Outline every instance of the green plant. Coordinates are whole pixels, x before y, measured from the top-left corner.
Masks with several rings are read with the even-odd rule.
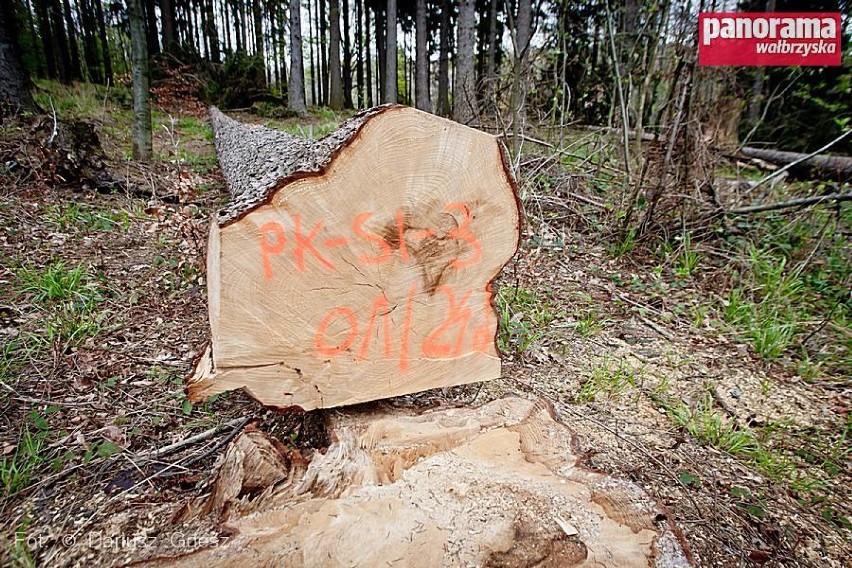
[[[676,256],[674,270],[676,275],[681,278],[686,278],[691,277],[698,265],[700,254],[693,248],[690,233],[685,233],[682,237],[682,244]]]
[[[503,351],[510,351],[520,354],[524,353],[545,331],[555,317],[546,302],[541,301],[535,292],[521,287],[514,288],[504,287],[499,290],[496,296],[496,301],[499,315],[498,326],[498,347]]]
[[[622,359],[616,364],[606,356],[601,362],[594,366],[582,385],[576,397],[579,402],[588,402],[596,398],[599,393],[603,393],[609,396],[619,394],[637,386],[637,372]]]
[[[63,261],[57,261],[40,270],[29,266],[24,266],[19,269],[17,275],[21,283],[20,290],[32,296],[33,301],[38,302],[90,300],[94,295],[94,291],[87,281],[87,269],[81,265],[69,269]]]
[[[619,239],[606,245],[606,249],[609,255],[614,258],[618,258],[630,252],[635,248],[636,242],[635,237],[636,239],[635,231],[631,229]]]

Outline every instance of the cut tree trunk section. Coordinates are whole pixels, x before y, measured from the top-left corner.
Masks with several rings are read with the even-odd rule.
[[[191,401],[229,390],[241,388],[266,405],[307,409],[344,405],[500,377],[500,359],[494,341],[497,325],[491,282],[517,250],[520,220],[515,187],[496,137],[404,106],[383,106],[363,112],[343,124],[337,131],[317,141],[235,121],[213,108],[211,113],[221,167],[234,199],[211,224],[207,261],[211,346],[199,362],[188,387]]]
[[[325,453],[316,453],[310,463],[258,430],[244,433],[232,442],[206,495],[181,506],[175,520],[212,518],[227,536],[208,549],[153,559],[142,565],[210,568],[220,566],[395,566],[418,567],[453,566],[553,567],[588,566],[636,567],[678,567],[690,565],[689,556],[662,508],[637,485],[582,467],[573,445],[573,432],[557,420],[548,403],[507,397],[476,408],[441,409],[414,416],[406,409],[365,410],[334,414],[330,425],[334,442]]]

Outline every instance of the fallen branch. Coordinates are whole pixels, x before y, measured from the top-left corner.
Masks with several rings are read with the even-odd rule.
[[[793,208],[805,207],[831,201],[836,203],[852,200],[852,192],[846,192],[814,197],[793,199],[787,201],[767,204],[753,205],[729,210],[724,212],[725,215],[740,215]]]
[[[786,171],[803,166],[797,170],[815,170],[824,175],[829,175],[843,181],[852,177],[852,157],[823,155],[819,155],[851,134],[852,130],[848,130],[824,146],[809,154],[745,147],[739,152],[746,157],[760,159],[773,163],[785,165],[771,174],[758,181],[752,188],[753,189],[777,177]]]
[[[185,447],[211,438],[221,431],[236,427],[242,427],[248,422],[248,418],[243,418],[235,419],[179,441],[165,447],[135,455],[137,461],[160,458],[164,456],[175,452]]]

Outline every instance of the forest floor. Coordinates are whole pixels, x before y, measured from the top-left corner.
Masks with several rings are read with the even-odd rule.
[[[165,535],[172,535],[166,548],[187,551],[205,544],[203,538],[174,539],[167,522],[178,505],[196,494],[226,444],[250,418],[288,445],[308,454],[327,445],[321,411],[291,415],[266,409],[237,391],[194,405],[184,397],[184,380],[208,338],[204,260],[208,218],[227,198],[212,144],[212,133],[200,105],[155,112],[155,160],[147,166],[127,161],[129,112],[92,89],[50,89],[57,111],[94,120],[109,157],[123,165],[134,191],[105,194],[5,171],[0,189],[0,476],[0,565],[119,565],[163,552]],[[699,566],[765,565],[846,566],[851,558],[852,479],[850,468],[849,330],[833,308],[815,332],[798,341],[824,343],[827,361],[793,358],[772,350],[772,340],[745,342],[743,328],[724,323],[723,312],[730,309],[731,262],[708,244],[684,242],[662,254],[634,243],[609,243],[592,229],[595,206],[571,201],[569,195],[584,178],[552,174],[545,192],[540,172],[521,179],[528,219],[521,250],[498,278],[503,379],[396,399],[391,404],[412,406],[478,404],[506,395],[548,399],[576,437],[588,465],[630,479],[650,492],[666,509]],[[239,116],[315,137],[332,130],[344,116],[318,110],[305,120],[267,120],[246,114]]]

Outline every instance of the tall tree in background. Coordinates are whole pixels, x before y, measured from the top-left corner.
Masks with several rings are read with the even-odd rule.
[[[65,32],[62,8],[59,0],[48,0],[50,15],[50,25],[53,32],[52,37],[52,51],[59,56],[57,58],[58,77],[61,83],[70,83],[72,79],[71,63],[69,51],[67,45],[67,37]]]
[[[418,109],[431,112],[431,103],[429,89],[429,63],[427,17],[427,11],[426,0],[416,0],[416,12],[415,16],[416,36],[415,92],[415,105]]]
[[[349,0],[342,0],[343,29],[343,65],[342,63],[343,79],[344,107],[349,108],[354,108],[352,96],[353,85],[352,82],[352,52],[350,38],[350,7]]]
[[[131,40],[133,111],[133,117],[131,137],[132,141],[132,154],[134,159],[145,160],[150,159],[152,152],[152,140],[151,113],[149,101],[149,89],[150,79],[148,59],[147,41],[142,0],[128,0],[128,12]]]
[[[106,22],[102,0],[94,0],[96,9],[96,14],[98,21],[98,32],[100,41],[102,62],[103,62],[103,74],[104,82],[108,84],[112,82],[113,78],[113,74],[110,47],[106,31]],[[167,2],[168,0],[163,0]]]
[[[173,50],[176,42],[175,29],[175,21],[176,17],[175,10],[175,0],[160,0],[161,16],[162,45],[163,51],[168,52]],[[227,9],[224,11],[227,13]]]
[[[383,102],[388,103],[398,103],[397,55],[397,4],[396,0],[387,0],[386,25],[386,53],[385,62],[386,64],[384,77],[385,81],[384,96]]]
[[[290,38],[290,72],[288,86],[288,108],[299,115],[306,115],[304,75],[302,48],[301,12],[300,0],[289,0]]]
[[[449,97],[449,69],[451,26],[451,5],[450,0],[442,0],[441,13],[440,45],[438,83],[438,90],[437,113],[442,116],[450,116],[451,111]]]
[[[330,27],[329,50],[329,65],[330,83],[329,106],[335,110],[341,110],[344,105],[344,98],[341,71],[340,48],[340,11],[339,0],[329,0],[329,13]]]
[[[265,52],[263,26],[263,0],[252,0],[252,10],[254,29],[254,34],[255,54],[265,66]]]
[[[220,53],[218,28],[216,22],[213,5],[213,0],[202,0],[203,4],[204,14],[206,15],[205,32],[209,45],[209,57],[214,62],[219,62],[221,58]]]
[[[78,46],[78,41],[75,27],[71,11],[69,0],[63,0],[63,10],[66,28],[67,45],[70,58],[69,76],[72,81],[77,80],[82,80],[82,69]]]
[[[521,142],[520,131],[522,124],[526,117],[526,98],[529,51],[531,35],[531,21],[532,17],[531,0],[518,0],[518,10],[515,22],[514,44],[515,50],[515,63],[513,73],[512,99],[510,104],[513,115],[513,140],[517,146]]]
[[[31,96],[29,79],[24,70],[18,42],[18,29],[12,2],[3,2],[0,8],[0,122],[9,114],[17,113],[22,110],[33,110],[36,106]]]
[[[466,125],[474,119],[476,113],[475,108],[476,102],[474,56],[474,51],[476,35],[475,24],[475,0],[460,0],[457,30],[457,52],[455,83],[453,93],[453,119]]]

